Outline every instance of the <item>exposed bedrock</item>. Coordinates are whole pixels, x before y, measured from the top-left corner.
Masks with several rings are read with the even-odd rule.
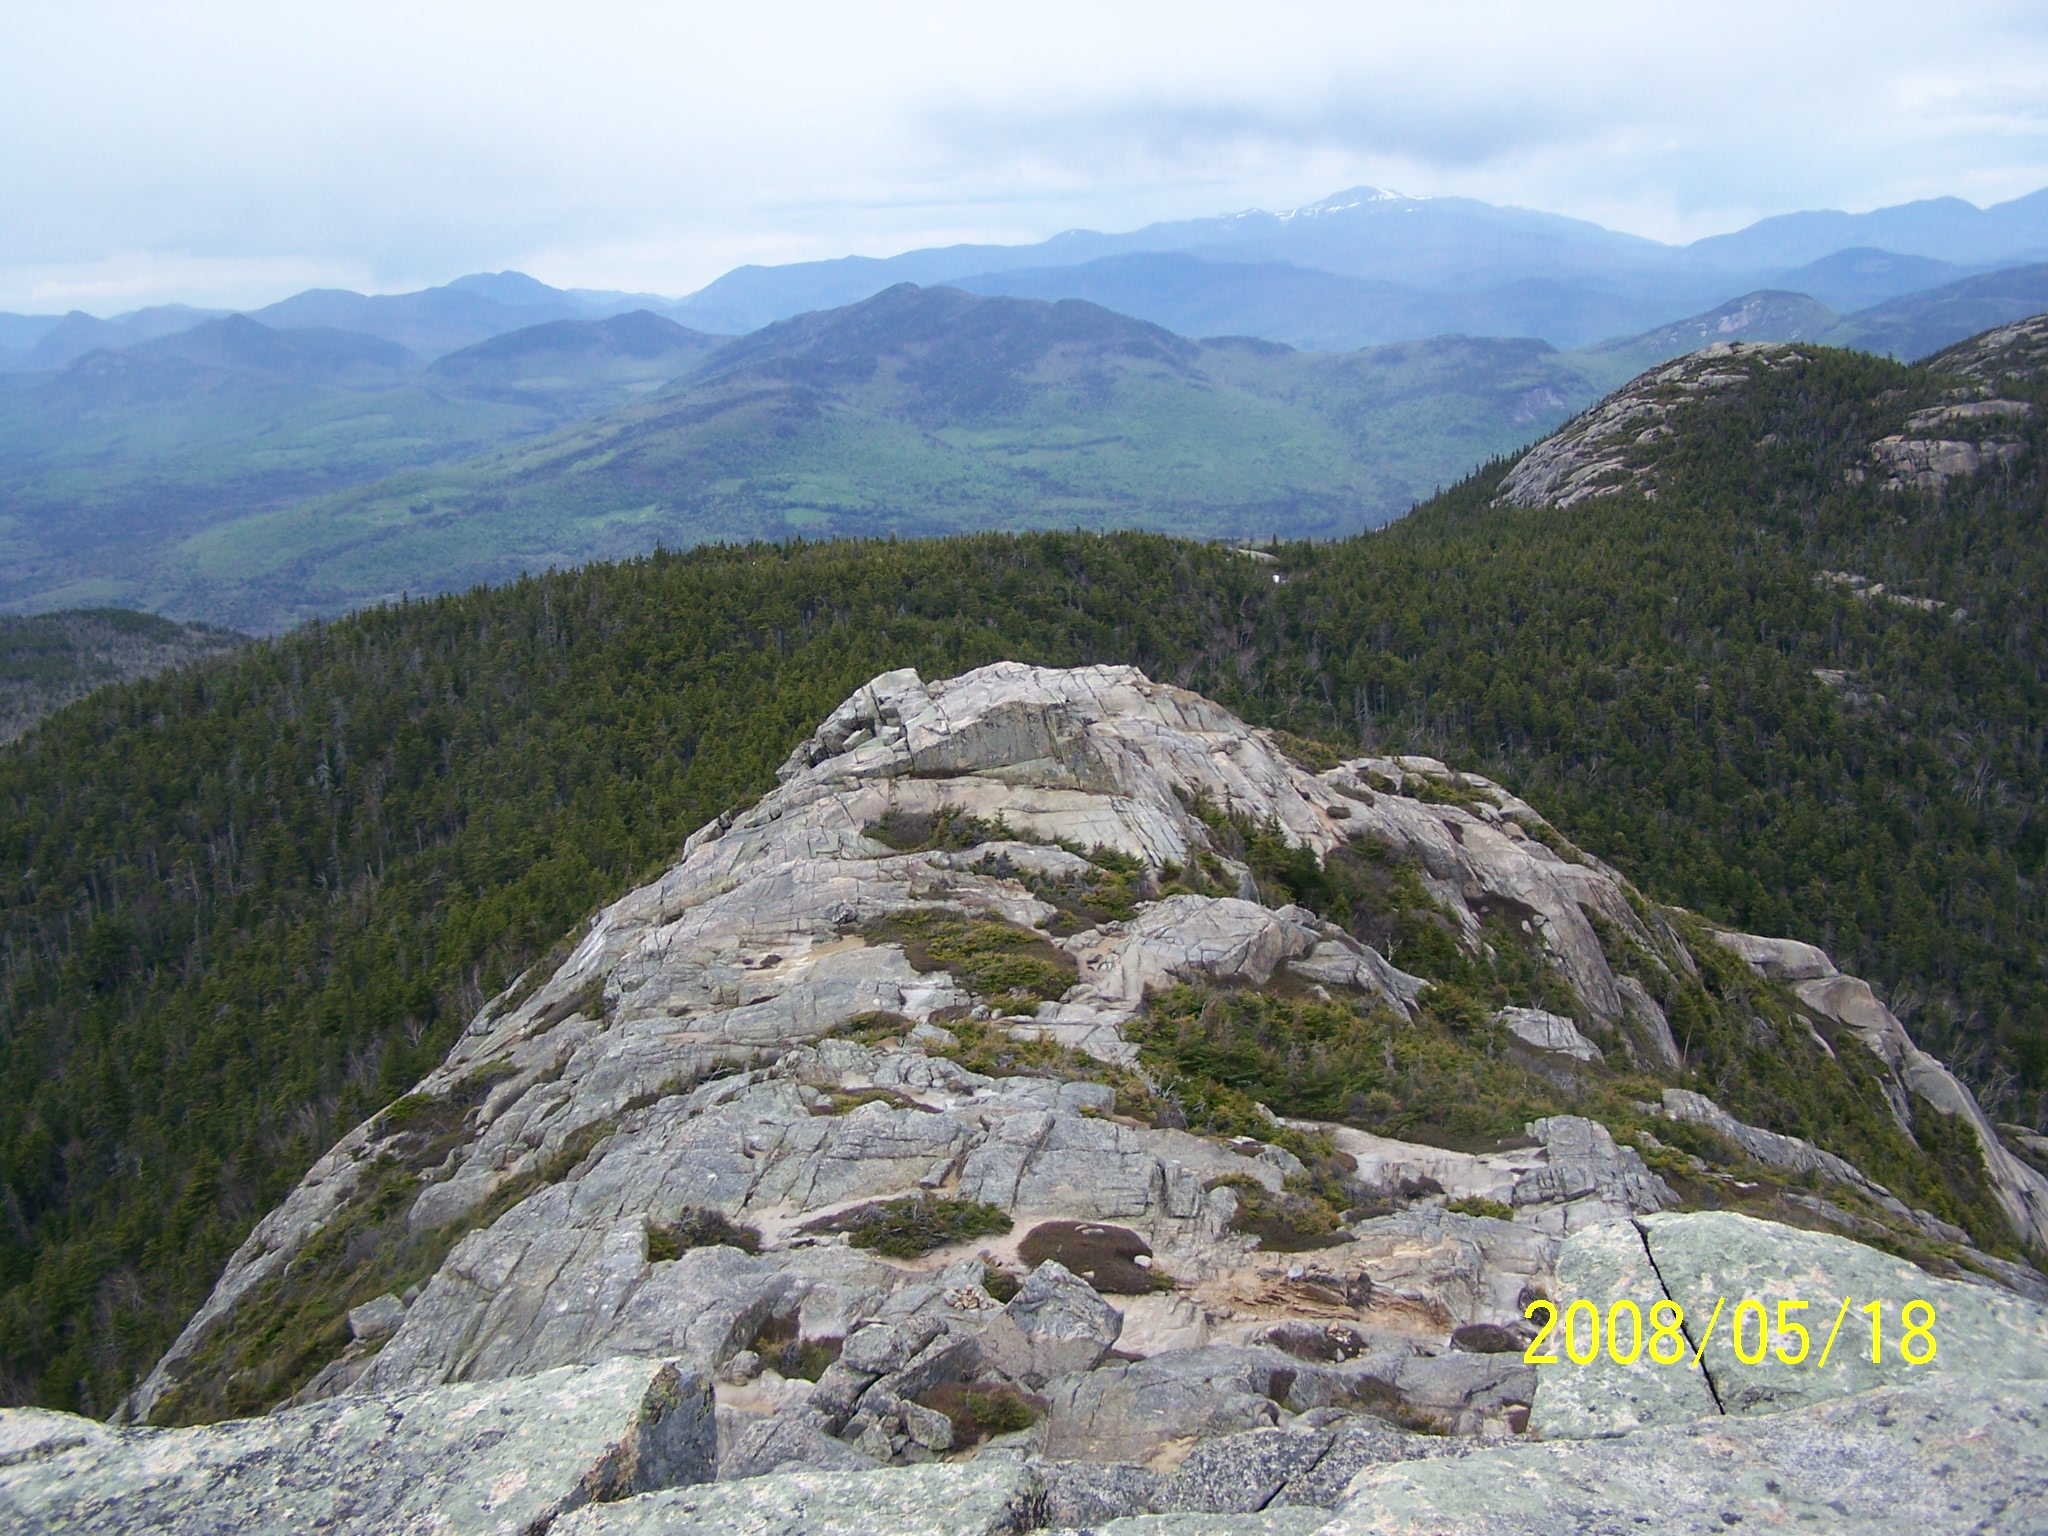
[[[1373,1486],[1386,1511],[1424,1509],[1474,1456],[1545,1455],[1526,1435],[1672,1435],[1698,1415],[1838,1412],[1810,1380],[1621,1371],[1576,1382],[1524,1362],[1530,1302],[1643,1288],[1906,1287],[1942,1306],[1944,1361],[1983,1358],[2019,1381],[2048,1348],[2023,1293],[2041,1278],[1901,1201],[1834,1148],[1743,1122],[1708,1095],[1664,1009],[1715,942],[1695,917],[1654,905],[1499,786],[1426,758],[1361,757],[1313,772],[1215,704],[1120,666],[1049,672],[1007,662],[938,684],[893,671],[863,687],[792,754],[774,791],[698,831],[666,874],[612,903],[478,1015],[438,1070],[338,1143],[255,1229],[127,1409],[129,1422],[185,1422],[298,1405],[196,1431],[76,1429],[9,1414],[6,1433],[42,1447],[0,1459],[1,1488],[87,1498],[78,1469],[165,1455],[226,1467],[244,1446],[348,1439],[382,1403],[456,1404],[640,1370],[699,1385],[702,1462],[660,1456],[571,1515],[581,1478],[629,1434],[555,1435],[512,1530],[778,1530],[1019,1529],[1143,1519],[1347,1519],[1374,1467],[1425,1468]],[[1472,1006],[1458,1026],[1572,1107],[1621,1074],[1670,1089],[1619,1117],[1556,1112],[1463,1151],[1269,1114],[1217,1134],[1177,1112],[1145,1034],[1165,996],[1342,1003],[1393,1041],[1436,1024],[1431,984],[1368,922],[1336,922],[1261,887],[1246,830],[1386,878],[1460,956],[1520,945],[1545,989]],[[1931,1109],[1973,1129],[1990,1190],[2023,1242],[2044,1240],[2048,1189],[1870,991],[1809,946],[1728,933],[1714,963],[1799,1012],[1798,1050],[1860,1053],[1878,1121]],[[1976,1279],[1943,1281],[1852,1242],[1680,1207],[1690,1175],[1645,1119],[1784,1175],[1791,1212],[1938,1245]],[[203,1482],[109,1479],[103,1496],[116,1531]],[[1843,1375],[1849,1393],[1957,1391],[1916,1377]],[[496,1462],[494,1449],[437,1477],[453,1499]],[[500,1413],[514,1437],[550,1434],[538,1406]],[[301,1351],[272,1385],[268,1338]],[[406,1434],[426,1434],[440,1406],[405,1413]],[[1719,1442],[1671,1440],[1708,1466]]]

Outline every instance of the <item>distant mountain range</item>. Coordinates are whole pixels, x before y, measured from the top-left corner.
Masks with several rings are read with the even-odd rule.
[[[781,319],[858,302],[902,282],[1018,297],[1084,299],[1188,335],[1248,335],[1313,350],[1342,350],[1443,334],[1537,337],[1565,349],[1655,330],[1761,289],[1800,293],[1844,314],[2002,269],[2048,261],[2048,190],[1983,209],[1950,197],[1861,213],[1807,212],[1768,218],[1743,230],[1676,246],[1611,231],[1586,221],[1461,198],[1421,198],[1359,187],[1298,209],[1162,223],[1122,234],[1074,230],[1031,245],[969,245],[734,270],[687,298],[554,288],[518,272],[471,274],[441,287],[390,296],[315,289],[248,313],[274,329],[326,328],[369,335],[401,345],[425,360],[546,321],[600,319],[641,309],[707,334],[744,334]],[[221,312],[165,305],[112,317],[0,315],[0,371],[60,368],[93,349],[129,347],[221,317]]]
[[[113,318],[0,316],[14,369],[0,372],[0,606],[20,611],[124,603],[261,632],[405,592],[446,590],[542,567],[714,539],[943,532],[996,527],[1140,526],[1207,536],[1325,535],[1386,522],[1490,456],[1514,451],[1648,366],[1715,341],[1803,339],[1919,358],[1995,324],[2048,310],[2048,262],[1970,267],[2043,239],[2041,196],[1981,211],[1948,200],[1858,217],[1814,214],[1679,249],[1524,210],[1360,192],[1286,215],[1250,214],[1111,236],[1078,232],[1027,248],[978,247],[734,272],[686,301],[551,287],[519,272],[482,273],[409,295],[309,291],[247,315],[162,307]],[[1763,260],[1779,280],[1742,288]],[[861,291],[907,271],[925,279]]]
[[[1386,522],[1486,458],[1520,448],[1645,367],[1718,340],[1826,340],[1921,356],[1999,320],[2048,310],[2048,263],[1967,278],[1844,316],[1806,294],[1762,289],[1652,330],[1567,352],[1538,339],[1440,336],[1346,351],[1309,351],[1249,336],[1198,341],[1102,305],[901,285],[855,304],[781,320],[737,340],[695,331],[643,309],[596,319],[548,319],[428,359],[400,342],[332,325],[277,328],[237,314],[0,382],[0,604],[19,611],[119,602],[261,632],[406,592],[446,590],[544,567],[716,539],[929,534],[993,527],[1141,526],[1207,536],[1326,535]],[[308,304],[309,318],[379,317],[407,334],[448,334],[422,295],[409,305]],[[575,300],[514,273],[482,280],[533,315]],[[469,315],[502,301],[474,287],[453,289]]]

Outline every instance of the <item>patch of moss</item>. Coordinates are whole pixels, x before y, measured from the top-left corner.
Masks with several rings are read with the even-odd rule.
[[[1006,1303],[1015,1297],[1021,1288],[1021,1281],[1008,1270],[996,1265],[984,1263],[982,1284],[985,1291],[998,1302]]]
[[[811,1108],[811,1115],[824,1117],[841,1116],[867,1104],[880,1103],[894,1108],[936,1113],[930,1106],[925,1105],[894,1089],[883,1087],[830,1093]]]
[[[1512,1220],[1514,1213],[1511,1205],[1484,1197],[1470,1196],[1446,1202],[1445,1210],[1474,1217],[1484,1217],[1507,1221]]]
[[[647,1224],[649,1262],[673,1260],[686,1250],[704,1247],[729,1246],[749,1254],[759,1254],[761,1239],[758,1229],[748,1225],[735,1223],[720,1212],[709,1208],[685,1207],[673,1221]]]
[[[1033,1396],[1008,1383],[993,1384],[952,1382],[939,1385],[915,1399],[920,1405],[944,1414],[953,1426],[953,1448],[964,1449],[990,1437],[1022,1430],[1037,1422],[1048,1406],[1044,1399]]]
[[[959,806],[943,805],[930,812],[908,812],[893,806],[878,820],[863,827],[864,834],[898,851],[963,850],[991,842],[1017,840],[1017,834],[1000,815],[992,821],[971,815]]]
[[[886,1041],[903,1039],[915,1026],[914,1021],[900,1014],[886,1011],[871,1011],[851,1017],[833,1028],[830,1032],[833,1036],[850,1039],[860,1044],[871,1046],[880,1045]]]
[[[927,909],[904,912],[872,922],[860,931],[871,942],[900,944],[913,967],[921,971],[945,970],[1000,1012],[1029,1012],[1040,1002],[1057,998],[1075,983],[1075,963],[1040,934],[996,919],[963,917],[943,910]]]
[[[807,1224],[806,1231],[846,1232],[850,1245],[896,1258],[915,1258],[945,1246],[979,1237],[1007,1233],[1012,1225],[1011,1219],[995,1205],[938,1196],[918,1195],[894,1200],[869,1203]]]

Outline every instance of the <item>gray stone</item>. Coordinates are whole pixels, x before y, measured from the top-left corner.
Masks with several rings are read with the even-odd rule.
[[[979,1340],[984,1359],[1003,1374],[1037,1385],[1057,1376],[1093,1369],[1117,1341],[1124,1317],[1085,1281],[1050,1259],[1038,1265],[1006,1307],[1003,1316],[982,1330]]]
[[[899,1369],[907,1364],[943,1330],[943,1323],[937,1317],[924,1317],[900,1324],[873,1323],[861,1328],[846,1338],[838,1363],[847,1369],[877,1377]]]
[[[905,1432],[914,1443],[933,1451],[945,1451],[952,1448],[954,1441],[953,1423],[946,1415],[913,1402],[906,1402],[900,1413]]]
[[[13,1426],[16,1411],[0,1411],[0,1444],[11,1451],[0,1471],[0,1528],[30,1532],[89,1531],[105,1536],[214,1536],[223,1532],[289,1536],[312,1529],[380,1536],[395,1531],[494,1533],[545,1529],[557,1517],[586,1503],[709,1478],[716,1439],[708,1382],[659,1362],[623,1360],[592,1367],[561,1369],[514,1381],[449,1386],[414,1394],[339,1398],[266,1416],[194,1429],[113,1431],[96,1425],[67,1436],[52,1415],[36,1413],[23,1432]]]
[[[666,1491],[583,1509],[554,1525],[549,1536],[1013,1536],[1040,1526],[1042,1499],[1035,1474],[1019,1462],[989,1459],[963,1464],[936,1463],[871,1471],[785,1471],[769,1476]]]
[[[1047,1458],[1142,1462],[1170,1440],[1276,1426],[1280,1411],[1274,1393],[1284,1398],[1305,1366],[1278,1351],[1211,1347],[1167,1352],[1142,1361],[1111,1364],[1049,1383],[1044,1392],[1049,1401],[1044,1452]]]
[[[1540,1051],[1560,1054],[1588,1062],[1602,1059],[1600,1049],[1582,1034],[1571,1019],[1539,1009],[1509,1006],[1493,1014],[1493,1020],[1522,1042]]]
[[[1687,1332],[1697,1348],[1719,1298],[1726,1302],[1701,1361],[1724,1412],[1736,1415],[1781,1411],[1931,1374],[1953,1372],[1988,1381],[2048,1378],[2048,1307],[1989,1286],[1941,1280],[1907,1262],[1841,1236],[1792,1229],[1728,1212],[1643,1217],[1648,1249],[1667,1292],[1686,1309]],[[1909,1364],[1899,1351],[1904,1304],[1923,1298],[1934,1307],[1934,1359],[1925,1365]],[[1734,1339],[1737,1306],[1747,1297],[1762,1302],[1774,1346],[1753,1364],[1739,1358]],[[1805,1361],[1791,1366],[1776,1354],[1779,1302],[1807,1302],[1806,1311],[1787,1313],[1811,1339]],[[1882,1301],[1882,1360],[1870,1361],[1869,1318],[1860,1309],[1871,1301]],[[1823,1368],[1818,1363],[1838,1314],[1843,1324]],[[1757,1347],[1757,1322],[1752,1312],[1745,1328],[1747,1348]]]
[[[1267,1507],[1305,1506],[1332,1511],[1340,1506],[1352,1481],[1365,1467],[1462,1453],[1473,1441],[1407,1432],[1371,1416],[1358,1416],[1335,1424],[1326,1431],[1324,1451],[1314,1464],[1289,1478]]]
[[[790,1467],[823,1470],[863,1470],[875,1466],[874,1460],[829,1434],[814,1416],[801,1411],[753,1420],[739,1429],[730,1447],[721,1450],[717,1471],[719,1481],[756,1477]]]
[[[1342,1511],[1321,1530],[1333,1536],[1573,1536],[1588,1532],[1656,1531],[1661,1536],[1725,1536],[1731,1531],[1802,1529],[1861,1536],[1906,1532],[1927,1536],[1988,1532],[2037,1532],[2048,1524],[2048,1382],[1985,1383],[1954,1375],[1880,1389],[1783,1413],[1642,1430],[1618,1438],[1519,1444],[1475,1451],[1453,1462],[1415,1462],[1363,1471]]]
[[[1260,1512],[1235,1514],[1185,1513],[1139,1515],[1110,1521],[1093,1528],[1092,1536],[1310,1536],[1322,1528],[1328,1517],[1325,1511],[1302,1508],[1269,1508]]]
[[[1331,1445],[1332,1434],[1274,1428],[1208,1439],[1196,1445],[1161,1486],[1154,1499],[1155,1508],[1162,1511],[1252,1512],[1265,1508],[1288,1482],[1310,1473]]]
[[[1044,1491],[1046,1524],[1053,1527],[1091,1528],[1122,1517],[1151,1512],[1163,1477],[1147,1467],[1124,1462],[1034,1461]]]
[[[1505,1420],[1510,1409],[1527,1407],[1534,1397],[1538,1376],[1536,1368],[1523,1362],[1518,1354],[1453,1352],[1439,1356],[1412,1356],[1401,1363],[1393,1381],[1406,1408],[1447,1428],[1475,1433],[1486,1420]]]
[[[351,1337],[358,1342],[371,1343],[388,1338],[398,1330],[405,1318],[405,1306],[396,1295],[385,1293],[350,1310],[347,1316]]]
[[[904,1367],[879,1379],[872,1390],[900,1399],[918,1398],[943,1384],[963,1380],[978,1374],[983,1362],[979,1342],[973,1334],[948,1330],[939,1334]]]
[[[1547,1206],[1557,1209],[1557,1220],[1550,1224],[1559,1235],[1602,1222],[1665,1209],[1677,1203],[1676,1193],[1647,1166],[1633,1147],[1617,1145],[1603,1124],[1578,1116],[1555,1116],[1529,1123],[1527,1133],[1544,1144],[1547,1162],[1523,1175],[1515,1185],[1512,1203],[1519,1210],[1526,1206]]]

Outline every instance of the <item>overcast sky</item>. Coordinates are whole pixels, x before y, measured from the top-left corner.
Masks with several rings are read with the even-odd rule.
[[[475,270],[517,267],[556,284],[684,294],[738,263],[894,251],[957,240],[1031,241],[1074,226],[1110,229],[1251,207],[1288,208],[1361,183],[1565,211],[1658,239],[1684,240],[1801,207],[1864,209],[1937,194],[1989,203],[2048,186],[2048,5],[2014,3],[1705,5],[1317,3],[750,4],[302,3],[135,4],[0,0],[0,310],[111,312],[160,301],[255,306],[312,285],[399,292]]]

